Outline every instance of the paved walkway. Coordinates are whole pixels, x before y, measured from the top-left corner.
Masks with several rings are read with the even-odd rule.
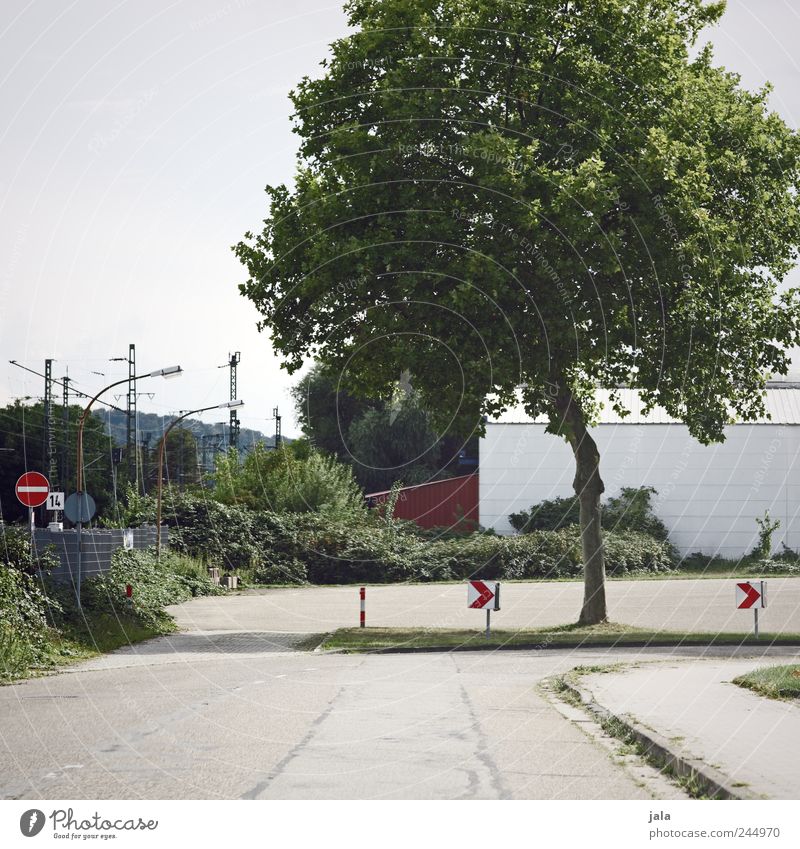
[[[684,757],[699,760],[714,767],[730,779],[730,784],[741,786],[754,795],[777,799],[800,799],[800,770],[798,766],[798,748],[800,744],[800,704],[771,700],[730,683],[733,678],[757,668],[800,661],[800,653],[779,658],[709,659],[692,662],[663,662],[647,663],[615,673],[595,674],[581,678],[581,686],[592,694],[596,702],[618,716],[630,717],[668,740],[670,750]]]
[[[197,630],[248,630],[299,633],[323,632],[358,625],[359,609],[358,586],[253,590],[231,596],[204,597],[170,609],[182,627]],[[735,610],[735,581],[718,579],[696,580],[674,579],[637,581],[609,581],[606,589],[611,620],[650,629],[725,632],[751,632],[753,624],[753,612]],[[467,609],[465,584],[368,586],[366,609],[368,626],[482,629],[486,620],[483,612]],[[583,582],[507,583],[502,586],[502,610],[492,616],[493,626],[499,629],[521,629],[564,624],[577,621],[583,594]],[[773,578],[769,579],[768,608],[760,612],[761,631],[767,633],[800,632],[800,578]]]

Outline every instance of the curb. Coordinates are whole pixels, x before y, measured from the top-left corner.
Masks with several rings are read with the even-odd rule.
[[[487,645],[425,646],[418,647],[406,646],[390,646],[379,648],[362,648],[354,647],[330,649],[330,653],[375,654],[394,654],[491,651],[547,651],[596,648],[600,649],[685,648],[701,649],[722,648],[738,649],[743,648],[800,648],[800,641],[757,641],[753,640],[733,643],[718,642],[698,643],[687,641],[682,642],[657,640],[651,641],[638,641],[622,642],[609,640],[607,641],[563,643],[550,643],[542,642],[526,644],[500,645]]]
[[[561,676],[560,679],[566,690],[574,697],[603,725],[612,722],[622,726],[642,747],[647,755],[657,763],[662,771],[666,768],[671,769],[676,775],[695,780],[711,799],[756,800],[765,798],[751,792],[746,788],[733,786],[730,779],[718,770],[696,759],[679,754],[671,749],[669,741],[656,732],[644,727],[633,719],[620,717],[596,702],[591,693]]]

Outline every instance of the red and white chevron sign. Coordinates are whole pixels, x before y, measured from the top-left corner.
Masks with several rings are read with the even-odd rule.
[[[493,581],[474,580],[468,583],[468,608],[475,609],[486,609],[499,610],[499,582]]]
[[[743,609],[766,608],[766,581],[749,581],[736,583],[736,605],[737,609]]]

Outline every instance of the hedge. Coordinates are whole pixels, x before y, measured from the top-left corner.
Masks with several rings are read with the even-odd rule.
[[[540,578],[579,577],[582,573],[579,528],[570,525],[555,531],[538,531],[514,537],[504,537],[478,532],[461,538],[428,541],[405,523],[385,520],[369,512],[362,518],[336,519],[317,513],[275,513],[219,504],[211,499],[185,493],[176,495],[165,515],[171,527],[170,537],[173,548],[230,570],[247,567],[258,583],[322,584],[452,580],[478,575],[489,578]],[[668,542],[634,531],[605,533],[606,569],[613,574],[640,571],[666,571],[673,567],[673,552]],[[145,508],[140,519],[153,520]]]

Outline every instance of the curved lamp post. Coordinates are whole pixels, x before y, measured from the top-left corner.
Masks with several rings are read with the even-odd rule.
[[[157,507],[156,530],[156,556],[160,559],[161,545],[162,490],[163,486],[163,463],[164,453],[167,437],[174,427],[189,416],[194,415],[215,409],[229,409],[243,406],[244,402],[240,400],[234,400],[219,404],[187,411],[171,422],[162,437],[159,448],[157,486]]]
[[[92,406],[97,399],[107,391],[119,385],[149,377],[159,377],[170,378],[179,376],[183,371],[180,365],[160,369],[129,378],[125,378],[108,385],[90,399],[81,416],[79,422],[77,438],[77,454],[76,487],[80,511],[83,501],[83,434],[84,426]],[[76,590],[78,607],[81,608],[81,561],[82,557],[81,544],[82,521],[78,521],[76,530],[77,542],[77,583]]]

